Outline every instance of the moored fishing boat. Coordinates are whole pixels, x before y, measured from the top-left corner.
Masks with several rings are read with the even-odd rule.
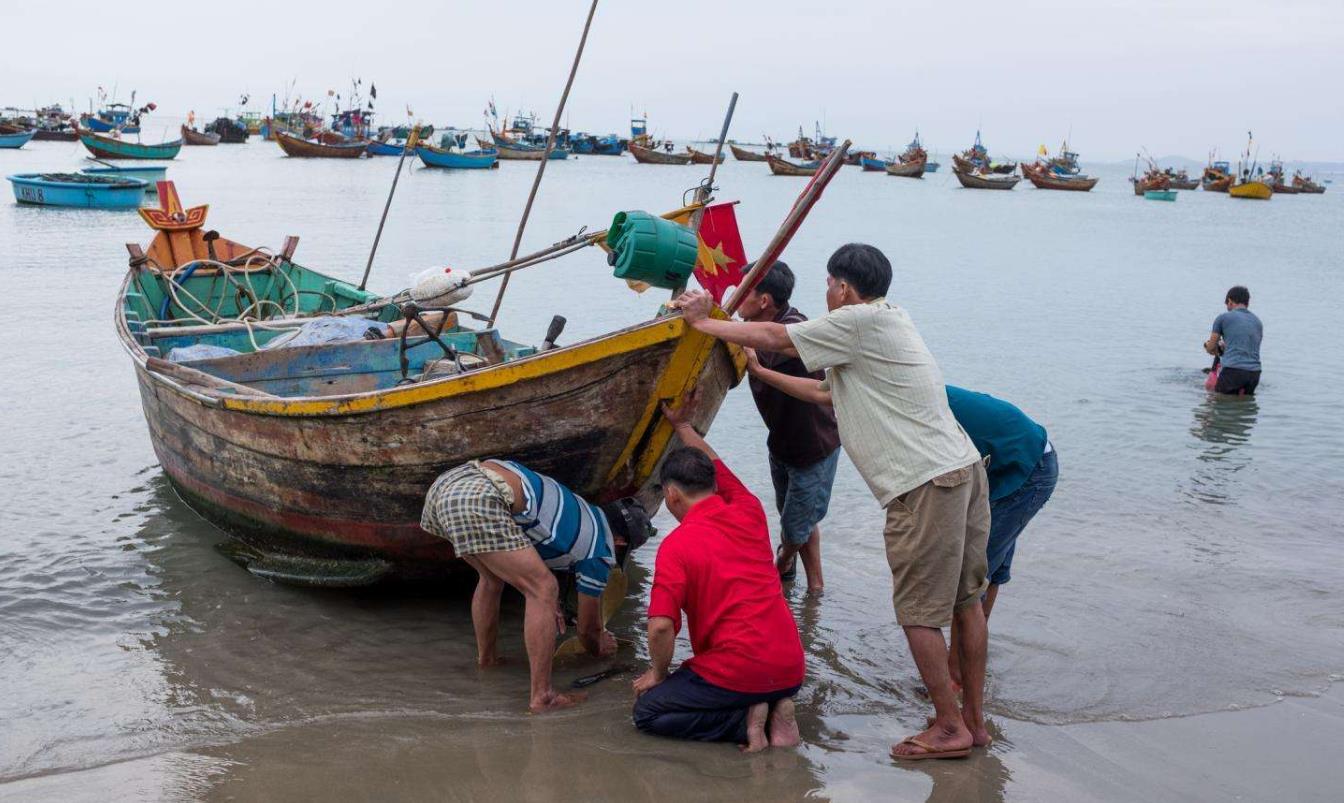
[[[461,169],[488,169],[496,166],[499,152],[492,150],[481,150],[466,152],[450,149],[440,148],[425,144],[421,144],[415,147],[415,153],[426,167]]]
[[[860,164],[863,170],[873,172],[885,172],[888,164],[888,160],[884,160],[873,157],[865,157],[861,159]]]
[[[1231,197],[1243,199],[1268,200],[1273,197],[1273,188],[1263,175],[1263,168],[1258,168],[1258,157],[1252,157],[1253,135],[1248,130],[1248,139],[1246,147],[1240,158],[1237,171],[1237,180],[1229,187],[1228,192]]]
[[[376,140],[370,140],[366,147],[366,151],[369,156],[400,156],[407,146],[406,141],[396,142]]]
[[[1265,179],[1275,194],[1298,194],[1300,189],[1285,177],[1285,171],[1282,161],[1275,159],[1271,163]]]
[[[274,136],[277,143],[287,156],[302,158],[330,158],[357,159],[365,154],[366,142],[351,142],[340,144],[326,144],[318,141],[306,140],[284,131],[277,131]]]
[[[1148,190],[1144,191],[1143,196],[1146,200],[1151,200],[1172,202],[1176,200],[1178,194],[1176,190],[1172,189],[1156,189],[1154,190]]]
[[[146,193],[153,194],[157,192],[157,182],[165,180],[167,169],[167,165],[149,165],[119,166],[106,164],[98,167],[82,167],[79,172],[90,175],[117,178],[127,178],[136,179],[146,182]]]
[[[1201,185],[1205,191],[1220,192],[1227,193],[1234,179],[1229,162],[1223,161],[1211,161],[1205,168],[1201,177]]]
[[[753,151],[731,143],[728,146],[736,160],[748,162],[766,162],[766,154]]]
[[[711,153],[706,153],[695,149],[690,146],[685,146],[692,163],[697,164],[713,164],[715,161],[715,155]],[[719,153],[717,159],[718,163],[722,164],[727,154]]]
[[[111,137],[93,133],[80,129],[79,133],[80,141],[97,159],[125,159],[172,160],[177,156],[183,144],[181,139],[155,144],[134,143]]]
[[[1249,179],[1235,183],[1229,188],[1228,192],[1231,197],[1246,199],[1268,200],[1272,198],[1273,190],[1271,186],[1263,180],[1255,179]]]
[[[95,113],[80,114],[80,124],[89,130],[98,133],[110,133],[116,131],[126,134],[137,134],[141,132],[140,123],[141,115],[155,109],[157,105],[150,103],[138,110],[128,103],[107,103]],[[132,104],[134,101],[134,93],[132,93]]]
[[[974,189],[1001,190],[1012,190],[1021,179],[1015,174],[998,174],[990,172],[983,172],[977,173],[954,169],[954,174],[963,188]]]
[[[196,130],[184,124],[180,127],[181,138],[184,144],[188,146],[215,146],[219,144],[221,138],[219,134],[208,131],[202,132]]]
[[[1022,173],[1036,188],[1047,190],[1076,191],[1086,192],[1091,190],[1099,181],[1099,177],[1091,177],[1081,173],[1073,174],[1055,172],[1053,166],[1048,163],[1029,164],[1024,162],[1021,166]]]
[[[1191,190],[1198,189],[1200,185],[1200,179],[1193,178],[1189,176],[1188,171],[1184,169],[1176,170],[1172,168],[1166,168],[1163,172],[1167,175],[1171,188],[1177,190]]]
[[[811,176],[815,175],[820,166],[820,162],[810,162],[799,164],[768,154],[767,161],[772,174],[783,176]]]
[[[614,133],[606,135],[596,135],[583,132],[579,132],[569,135],[567,145],[573,154],[588,155],[603,155],[618,156],[625,152],[627,142]]]
[[[646,147],[639,145],[632,141],[628,146],[628,150],[637,162],[645,164],[686,165],[691,163],[691,155],[687,153],[668,152],[658,148]]]
[[[892,176],[915,178],[922,178],[925,168],[925,158],[918,158],[909,162],[905,162],[897,160],[889,161],[885,163],[884,169],[887,175]]]
[[[31,129],[5,133],[0,133],[0,149],[16,149],[21,148],[34,138],[36,131]]]
[[[439,473],[466,460],[494,455],[516,459],[591,498],[610,499],[636,494],[652,501],[651,480],[673,433],[659,413],[658,403],[698,386],[701,398],[695,424],[706,429],[731,385],[741,380],[745,364],[739,351],[688,327],[678,316],[657,318],[548,351],[503,338],[496,327],[466,328],[447,315],[434,341],[425,336],[387,337],[274,349],[271,342],[318,315],[337,313],[379,333],[405,317],[396,302],[294,263],[295,237],[275,256],[223,238],[207,241],[202,232],[206,208],[183,209],[170,185],[164,185],[162,210],[145,210],[144,218],[158,231],[146,251],[135,246],[116,309],[117,332],[133,363],[152,445],[166,474],[185,501],[250,547],[249,569],[265,576],[319,584],[362,584],[393,574],[442,574],[460,568],[448,543],[418,528],[424,494]],[[173,363],[174,349],[193,346],[217,354]],[[246,308],[285,312],[256,323],[240,323]],[[221,274],[250,289],[254,296],[236,295]],[[579,247],[600,237],[574,238]]]
[[[205,130],[213,133],[219,137],[219,141],[224,144],[244,144],[250,135],[248,128],[243,122],[226,116],[222,116],[215,119]]]
[[[932,173],[937,171],[941,166],[939,162],[935,161],[927,161],[925,168],[926,172]]]
[[[146,182],[134,178],[99,176],[80,173],[28,173],[8,176],[17,203],[26,205],[106,209],[130,209],[139,207],[145,195]]]
[[[1296,171],[1292,179],[1292,185],[1298,189],[1300,193],[1313,194],[1322,194],[1326,191],[1324,186],[1315,182],[1310,178],[1302,175],[1301,171]]]
[[[981,133],[977,128],[974,142],[972,146],[960,154],[952,154],[954,171],[971,175],[979,175],[985,173],[1004,175],[1010,175],[1015,173],[1017,168],[1017,162],[994,162],[990,157],[986,147],[982,144]]]
[[[481,141],[481,149],[497,151],[499,159],[506,160],[541,161],[546,154],[544,145],[539,146],[508,141],[507,139],[497,138],[493,144]],[[569,151],[556,145],[547,158],[555,160],[566,160],[569,156]]]

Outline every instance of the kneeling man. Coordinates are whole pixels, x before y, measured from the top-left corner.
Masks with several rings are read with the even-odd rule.
[[[451,542],[455,552],[476,570],[480,576],[471,605],[480,666],[498,664],[497,639],[501,596],[506,583],[525,596],[524,638],[531,671],[530,710],[537,712],[570,706],[582,700],[584,695],[555,693],[551,680],[556,635],[565,629],[554,571],[574,571],[579,596],[577,633],[589,653],[603,658],[616,652],[615,638],[602,626],[600,600],[610,572],[632,544],[641,544],[646,532],[630,533],[630,506],[616,502],[620,515],[608,516],[603,510],[583,500],[562,484],[512,461],[488,460],[465,463],[442,474],[428,490],[420,527]]]
[[[678,410],[663,409],[684,445],[666,456],[660,474],[665,504],[681,524],[665,537],[658,551],[648,613],[648,645],[652,666],[633,683],[637,697],[632,718],[639,730],[658,735],[703,741],[734,741],[753,753],[768,746],[794,746],[800,741],[792,701],[804,678],[805,662],[796,624],[783,596],[780,579],[774,563],[766,518],[761,503],[728,469],[688,422],[696,400],[692,397]],[[668,674],[683,611],[688,623],[693,656]]]

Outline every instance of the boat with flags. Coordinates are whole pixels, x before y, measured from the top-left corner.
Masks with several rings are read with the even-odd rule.
[[[652,511],[659,502],[653,477],[674,436],[659,407],[698,388],[697,428],[708,428],[726,394],[745,374],[742,350],[695,331],[672,309],[597,336],[561,343],[564,319],[558,316],[540,344],[524,336],[505,336],[496,323],[502,289],[490,314],[465,307],[474,285],[580,252],[614,266],[614,278],[678,292],[694,273],[730,313],[779,255],[841,163],[847,143],[817,172],[749,273],[732,203],[713,203],[707,181],[689,204],[661,215],[621,210],[605,232],[578,232],[540,251],[477,270],[429,269],[405,290],[381,295],[298,263],[296,236],[271,251],[205,232],[207,206],[185,207],[170,181],[159,186],[160,208],[140,211],[154,236],[147,246],[128,245],[129,265],[115,304],[115,327],[135,373],[151,443],[167,477],[187,504],[238,539],[230,555],[259,576],[309,585],[361,585],[396,576],[439,576],[463,570],[448,543],[419,529],[424,493],[442,471],[471,459],[494,455],[519,460],[596,501],[638,496]]]
[[[1215,160],[1215,154],[1212,150],[1209,155],[1209,160],[1201,176],[1200,183],[1205,191],[1227,193],[1234,179],[1229,162]]]
[[[1264,177],[1263,168],[1259,168],[1257,156],[1253,155],[1253,135],[1248,130],[1248,141],[1239,161],[1235,180],[1227,190],[1231,197],[1242,199],[1269,200],[1273,197],[1273,187]]]
[[[987,149],[982,142],[980,129],[977,129],[973,145],[961,153],[952,155],[954,169],[970,175],[974,175],[984,172],[1002,175],[1009,175],[1015,173],[1017,168],[1017,162],[994,162],[990,157]]]
[[[101,106],[96,112],[91,108],[89,112],[80,114],[79,126],[96,133],[104,133],[119,132],[125,134],[139,134],[141,130],[141,118],[158,107],[153,102],[138,108],[134,107],[136,92],[131,92],[131,103],[108,102],[104,90],[99,86],[98,93]]]
[[[894,159],[883,162],[883,168],[888,175],[913,178],[922,178],[928,159],[927,151],[923,147],[920,141],[918,130],[916,130],[914,138],[907,146],[906,150]],[[865,155],[861,157],[861,165],[866,169],[871,169],[870,165],[876,160]]]

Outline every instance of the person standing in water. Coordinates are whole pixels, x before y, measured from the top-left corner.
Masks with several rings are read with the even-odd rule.
[[[825,589],[821,563],[821,533],[819,524],[827,513],[840,452],[840,440],[833,408],[797,399],[763,381],[752,374],[749,384],[756,406],[768,430],[767,451],[780,527],[780,541],[775,562],[784,583],[795,580],[800,556],[809,594],[819,594]],[[743,320],[757,322],[768,321],[787,325],[806,321],[807,317],[789,304],[796,280],[788,265],[778,260],[747,295],[738,312]],[[787,375],[822,380],[825,374],[808,371],[798,356],[761,350],[750,364]]]
[[[797,354],[809,370],[826,370],[825,381],[757,369],[753,375],[797,398],[834,407],[844,449],[886,513],[885,548],[892,579],[894,610],[936,711],[929,728],[893,746],[891,755],[900,760],[959,758],[990,742],[982,711],[987,633],[981,598],[987,587],[986,548],[990,523],[987,476],[977,450],[950,410],[942,373],[906,311],[885,299],[892,280],[892,265],[879,248],[853,243],[838,248],[827,261],[826,316],[801,323],[739,322],[711,318],[712,298],[703,291],[689,291],[675,301],[689,325],[706,334],[752,349]],[[942,631],[956,620],[964,696],[959,706],[948,669],[948,646]]]
[[[1228,395],[1253,395],[1258,385],[1261,374],[1260,349],[1263,333],[1262,321],[1248,309],[1250,296],[1247,287],[1238,285],[1229,289],[1225,298],[1226,312],[1217,316],[1212,326],[1212,332],[1204,346],[1206,352],[1220,358],[1219,374],[1214,389],[1216,393]]]

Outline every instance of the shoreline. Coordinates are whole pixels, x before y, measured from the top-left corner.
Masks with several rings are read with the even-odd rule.
[[[215,799],[252,800],[336,792],[346,799],[408,798],[523,799],[540,788],[559,798],[580,795],[641,800],[701,799],[780,800],[1115,800],[1334,800],[1344,782],[1344,764],[1337,760],[1337,745],[1344,743],[1344,684],[1334,682],[1318,697],[1286,697],[1265,706],[1160,719],[1048,725],[992,717],[995,745],[963,761],[931,761],[897,765],[886,757],[886,748],[915,723],[903,718],[859,714],[826,716],[822,735],[810,716],[802,749],[743,756],[727,745],[682,744],[636,734],[627,717],[624,683],[608,683],[584,708],[549,717],[466,717],[429,714],[350,715],[282,726],[220,744],[161,752],[90,767],[0,782],[0,798],[26,800],[103,801],[111,790],[142,799]],[[576,750],[608,765],[600,772],[548,778],[559,757]],[[574,740],[567,724],[601,718],[598,736]],[[501,749],[512,739],[518,750]]]

